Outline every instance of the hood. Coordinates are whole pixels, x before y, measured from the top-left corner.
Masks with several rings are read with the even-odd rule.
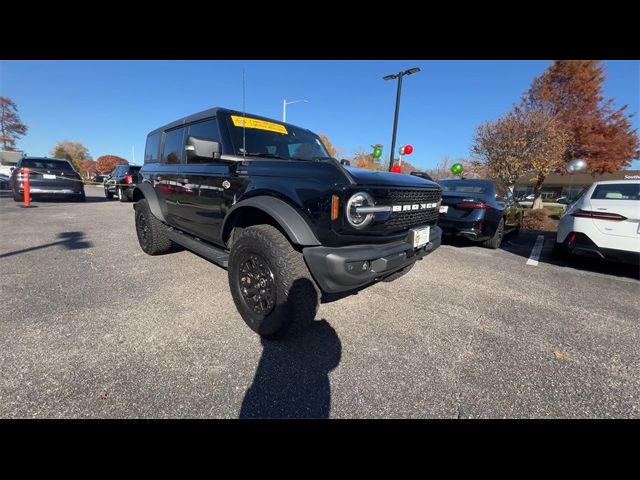
[[[381,171],[376,171],[360,168],[348,166],[344,167],[358,184],[374,186],[397,187],[423,187],[441,188],[436,183],[413,175],[403,174]]]

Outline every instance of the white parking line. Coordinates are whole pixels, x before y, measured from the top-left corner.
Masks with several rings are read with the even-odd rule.
[[[541,251],[543,246],[544,240],[544,235],[538,235],[530,256],[526,263],[528,265],[537,266]]]

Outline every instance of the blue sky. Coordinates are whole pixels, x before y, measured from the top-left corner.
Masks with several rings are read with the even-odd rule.
[[[327,135],[344,156],[350,156],[356,148],[371,151],[370,144],[384,144],[383,156],[389,157],[397,81],[382,81],[383,76],[416,66],[423,70],[403,80],[397,145],[411,143],[415,150],[408,160],[418,167],[433,167],[445,154],[451,157],[468,156],[475,127],[483,121],[497,118],[508,110],[528,88],[534,76],[540,75],[551,62],[546,61],[184,61],[0,61],[0,94],[11,98],[17,103],[22,120],[30,127],[28,133],[17,145],[31,155],[47,155],[58,141],[69,140],[85,143],[94,158],[106,154],[115,154],[131,160],[134,145],[136,162],[141,163],[146,134],[150,130],[183,116],[217,105],[242,110],[242,70],[246,76],[246,112],[282,120],[282,100],[306,99],[310,102],[287,106],[287,121]],[[606,61],[605,96],[616,100],[616,105],[629,104],[629,112],[640,111],[640,61]],[[634,128],[639,126],[637,115],[633,120]],[[633,167],[640,168],[640,162],[635,161]]]

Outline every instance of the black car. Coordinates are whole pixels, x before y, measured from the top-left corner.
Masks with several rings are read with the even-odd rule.
[[[108,199],[114,198],[114,193],[120,201],[123,202],[132,201],[133,197],[133,191],[140,178],[140,174],[141,166],[136,166],[126,164],[128,165],[119,165],[111,172],[110,176],[104,179],[104,187],[105,197]]]
[[[523,209],[514,199],[511,192],[498,186],[494,180],[454,178],[441,180],[438,182],[442,188],[442,202],[438,224],[443,229],[443,235],[464,237],[473,241],[482,242],[483,246],[495,249],[499,247],[505,234],[512,231],[517,232],[522,225]]]
[[[0,174],[0,190],[9,190],[10,188],[9,186],[10,178],[9,176],[4,174]]]
[[[56,197],[65,196],[72,197],[74,200],[84,202],[86,198],[83,184],[80,175],[75,170],[69,161],[59,159],[32,157],[26,157],[19,160],[11,175],[10,182],[14,200],[18,202],[23,201],[24,194],[25,168],[29,169],[30,194],[32,198],[43,197]]]
[[[440,245],[441,230],[436,226],[441,190],[436,183],[414,176],[346,167],[330,156],[318,135],[308,130],[266,118],[220,108],[215,108],[183,118],[153,131],[148,135],[141,181],[134,190],[136,230],[141,248],[151,256],[168,252],[173,241],[226,268],[232,297],[243,319],[257,333],[268,336],[283,332],[291,321],[313,320],[321,297],[335,299],[380,280],[391,281],[408,272],[414,264]]]

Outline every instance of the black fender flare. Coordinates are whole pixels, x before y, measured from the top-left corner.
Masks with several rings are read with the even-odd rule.
[[[275,197],[265,196],[256,196],[239,202],[232,206],[227,213],[224,220],[221,232],[222,236],[222,240],[229,234],[232,226],[232,220],[236,215],[233,213],[246,207],[252,207],[260,210],[271,216],[286,233],[291,241],[295,244],[306,246],[322,245],[315,234],[297,210],[286,202]]]
[[[156,192],[152,185],[148,183],[141,183],[136,186],[133,194],[133,198],[136,198],[138,192],[146,199],[152,214],[158,219],[163,222],[167,224],[165,215],[166,211],[166,204],[163,209],[163,204],[159,200]]]

